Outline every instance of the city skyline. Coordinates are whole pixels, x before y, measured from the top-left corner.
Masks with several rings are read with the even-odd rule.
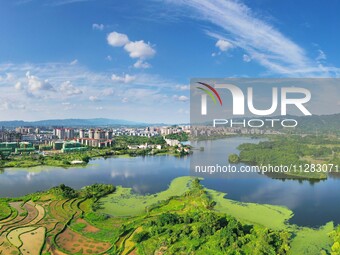
[[[166,1],[150,0],[141,2],[135,1],[112,1],[68,0],[58,1],[25,0],[5,1],[1,2],[0,17],[0,30],[2,37],[0,44],[0,120],[25,120],[30,121],[47,119],[88,118],[103,117],[150,123],[189,123],[189,84],[192,77],[340,77],[339,49],[332,42],[337,40],[337,25],[340,19],[335,13],[340,4],[336,1],[329,1],[327,5],[305,1],[280,3],[265,0],[249,1],[200,1],[192,0]],[[303,15],[298,11],[304,9]]]

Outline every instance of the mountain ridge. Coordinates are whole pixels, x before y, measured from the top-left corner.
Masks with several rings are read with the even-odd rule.
[[[52,119],[33,121],[14,120],[10,121],[0,121],[0,126],[8,127],[27,126],[57,126],[61,127],[61,126],[65,127],[74,126],[141,126],[152,125],[147,123],[118,119],[100,118],[80,119],[74,118],[68,119]]]

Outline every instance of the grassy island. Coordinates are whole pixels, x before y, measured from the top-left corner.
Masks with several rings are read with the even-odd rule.
[[[283,165],[289,167],[289,171],[284,173],[280,172],[281,176],[283,175],[289,178],[322,179],[326,179],[328,171],[336,172],[340,164],[340,141],[337,137],[329,136],[316,136],[310,135],[306,136],[298,135],[278,135],[274,136],[269,136],[270,141],[261,142],[257,144],[253,144],[249,143],[241,144],[238,148],[240,151],[239,155],[234,155],[229,156],[229,161],[232,163],[236,161],[259,166],[264,166],[268,165],[277,166]]]

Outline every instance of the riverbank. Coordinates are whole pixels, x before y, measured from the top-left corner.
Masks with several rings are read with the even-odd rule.
[[[0,160],[0,168],[28,168],[40,166],[44,166],[61,167],[66,168],[76,166],[74,165],[84,166],[88,164],[90,160],[97,158],[131,158],[141,156],[158,156],[167,155],[179,157],[189,154],[189,153],[182,154],[173,147],[169,147],[169,148],[161,150],[157,150],[152,152],[144,153],[144,150],[130,150],[130,151],[121,153],[121,152],[110,149],[92,149],[88,151],[83,152],[65,153],[60,153],[52,155],[39,155],[35,154],[31,155],[22,155],[12,156],[10,159]]]
[[[289,219],[293,216],[293,212],[286,207],[252,203],[243,203],[228,199],[225,194],[211,189],[207,189],[198,184],[197,179],[187,176],[174,179],[167,190],[155,194],[142,196],[132,193],[131,189],[122,187],[102,186],[90,186],[86,190],[76,191],[62,185],[48,191],[27,195],[22,198],[6,199],[0,199],[0,206],[5,210],[0,219],[0,249],[4,252],[12,252],[21,248],[4,236],[13,236],[12,227],[19,230],[18,236],[23,237],[24,233],[29,233],[41,226],[49,231],[42,243],[37,244],[45,252],[56,252],[60,251],[66,254],[72,254],[79,249],[86,249],[85,243],[91,244],[92,248],[88,248],[87,254],[99,254],[103,252],[113,252],[117,254],[148,254],[156,252],[161,249],[174,250],[181,246],[187,252],[196,241],[201,244],[195,254],[202,254],[213,247],[214,252],[222,251],[212,240],[223,241],[227,234],[219,235],[218,227],[212,232],[197,236],[191,229],[200,228],[204,231],[205,225],[211,230],[215,220],[226,217],[233,226],[243,226],[239,231],[243,229],[254,229],[247,235],[249,244],[238,247],[239,251],[249,252],[257,246],[261,239],[261,244],[258,251],[254,250],[252,254],[261,254],[262,248],[270,249],[278,255],[280,249],[280,254],[318,254],[322,251],[329,252],[333,242],[328,234],[334,230],[333,224],[329,223],[317,229],[296,226],[288,223]],[[164,236],[174,237],[163,230],[168,230],[172,233],[185,230],[189,232],[163,247],[158,246]],[[273,247],[267,242],[274,234],[281,245]],[[161,234],[149,231],[155,231],[157,224],[166,224],[158,230]],[[55,240],[55,248],[50,245],[49,240]],[[234,240],[241,238],[243,234],[234,236]],[[70,236],[76,236],[79,241],[75,242]],[[200,218],[195,224],[195,215]],[[26,245],[30,240],[22,239]],[[223,246],[226,250],[231,244]],[[186,219],[191,221],[183,224]],[[187,240],[188,234],[192,238]],[[54,227],[60,225],[65,227]],[[49,210],[49,214],[44,213]]]
[[[214,202],[213,210],[217,212],[233,216],[245,224],[259,225],[263,227],[279,231],[288,231],[293,237],[291,240],[291,248],[288,254],[320,254],[321,250],[329,251],[333,243],[332,239],[329,237],[329,233],[335,229],[332,222],[326,224],[318,228],[301,227],[289,224],[289,220],[295,213],[286,207],[273,205],[253,203],[245,203],[229,199],[226,194],[210,189],[206,189],[208,197]],[[173,180],[168,189],[162,192],[146,196],[142,196],[132,193],[130,188],[117,187],[117,192],[99,200],[101,208],[99,212],[115,216],[125,217],[141,215],[148,215],[148,208],[153,204],[170,211],[179,211],[185,209],[185,205],[171,200],[173,196],[180,196],[188,191],[190,183],[194,177],[180,177]]]

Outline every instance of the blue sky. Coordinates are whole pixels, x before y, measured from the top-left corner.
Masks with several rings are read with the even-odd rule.
[[[340,18],[337,12],[340,8],[340,2],[336,0],[320,1],[224,0],[141,0],[0,0],[0,120],[33,120],[59,118],[83,118],[104,117],[149,122],[181,123],[189,121],[189,84],[192,77],[337,77],[340,73],[340,50],[338,46]]]

